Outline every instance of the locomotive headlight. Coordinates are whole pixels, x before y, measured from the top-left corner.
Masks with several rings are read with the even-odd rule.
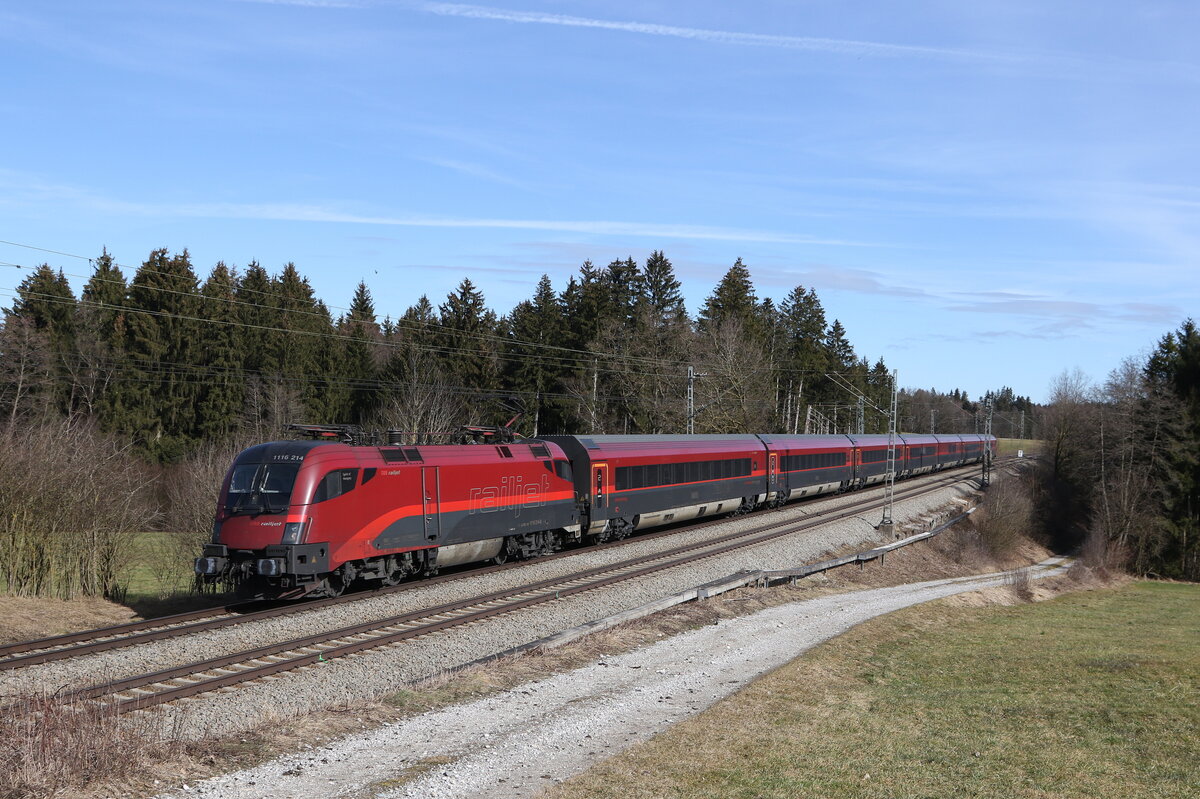
[[[256,573],[263,576],[278,576],[282,571],[282,565],[280,559],[260,559],[256,561],[255,566]]]
[[[305,527],[307,526],[307,522],[292,522],[285,524],[281,542],[284,545],[294,545],[299,543]]]
[[[194,564],[195,573],[199,575],[214,575],[218,574],[224,569],[225,559],[216,557],[201,557],[195,559]]]

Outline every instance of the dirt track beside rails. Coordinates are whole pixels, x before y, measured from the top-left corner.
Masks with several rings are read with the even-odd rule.
[[[169,796],[249,798],[322,796],[355,797],[524,797],[571,776],[707,708],[758,677],[865,620],[909,606],[952,595],[1004,585],[1013,573],[939,580],[833,595],[776,607],[669,638],[641,650],[601,660],[584,667],[470,703],[434,711],[254,768],[209,780]],[[1056,576],[1066,571],[1057,558],[1032,569],[1030,579]]]

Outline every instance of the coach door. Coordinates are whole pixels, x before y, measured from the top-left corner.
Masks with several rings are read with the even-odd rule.
[[[437,541],[441,534],[440,491],[440,484],[439,467],[421,467],[421,481],[424,529],[426,540]]]
[[[768,491],[772,493],[781,490],[779,478],[778,461],[778,453],[771,452],[768,456]]]
[[[612,489],[609,477],[609,466],[605,463],[594,463],[592,470],[592,479],[593,507],[597,510],[606,510],[608,506],[608,496]]]

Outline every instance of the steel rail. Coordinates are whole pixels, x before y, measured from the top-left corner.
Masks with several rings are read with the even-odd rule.
[[[834,521],[853,517],[862,511],[882,507],[882,500],[873,496],[837,509],[838,513],[760,525],[727,538],[691,544],[566,575],[386,618],[73,691],[60,696],[65,701],[96,699],[112,695],[118,713],[140,709],[421,636],[654,573],[812,529]],[[905,490],[904,496],[920,496],[963,480],[962,476],[946,477]]]
[[[256,604],[252,602],[202,609],[163,617],[0,646],[0,671],[9,670],[107,651],[150,642],[308,611],[434,585],[466,575],[482,575],[520,567],[530,561],[514,561],[507,563],[480,567],[387,587],[259,610],[239,613],[237,608]],[[728,521],[727,517],[721,516],[691,525],[670,528],[621,540],[566,550],[537,558],[538,563],[586,552],[593,552],[702,529]],[[926,477],[945,476],[973,469],[975,465],[965,465],[941,472],[934,472]],[[763,508],[746,515],[765,514],[777,508]],[[831,511],[818,511],[813,516],[823,516]],[[878,485],[866,490],[877,491]],[[825,499],[838,496],[828,494]]]

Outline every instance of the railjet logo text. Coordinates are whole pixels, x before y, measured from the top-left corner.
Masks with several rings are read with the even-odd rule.
[[[546,503],[546,495],[549,489],[549,477],[544,475],[535,482],[528,482],[520,475],[502,478],[500,485],[470,489],[469,514],[488,513],[506,508],[514,510],[514,516],[519,516],[522,508],[543,507]]]

